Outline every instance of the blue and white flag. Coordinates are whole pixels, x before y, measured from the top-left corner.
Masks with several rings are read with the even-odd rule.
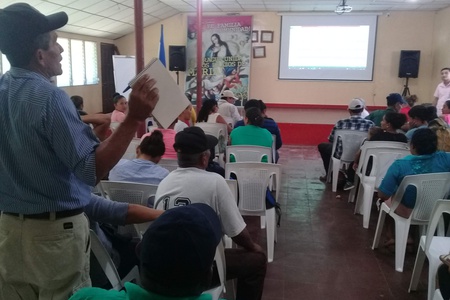
[[[161,61],[164,66],[166,66],[165,50],[164,43],[163,26],[161,23],[161,33],[159,47],[159,52],[158,56],[160,61]]]

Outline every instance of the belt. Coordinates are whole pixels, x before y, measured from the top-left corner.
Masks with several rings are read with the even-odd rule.
[[[26,219],[60,219],[69,217],[74,216],[80,214],[84,212],[84,208],[79,208],[77,209],[54,212],[47,212],[35,214],[22,214],[18,213],[6,212],[3,211],[2,214],[14,216]]]

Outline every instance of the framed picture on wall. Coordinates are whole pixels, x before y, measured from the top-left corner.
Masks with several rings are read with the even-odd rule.
[[[261,42],[266,43],[273,43],[273,31],[261,31]]]
[[[258,42],[259,40],[259,32],[257,31],[252,31],[252,42]]]
[[[266,56],[265,50],[265,46],[256,46],[254,47],[253,48],[253,58],[265,58]]]

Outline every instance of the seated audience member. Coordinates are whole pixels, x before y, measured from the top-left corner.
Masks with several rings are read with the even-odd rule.
[[[280,149],[282,145],[282,141],[280,132],[279,128],[277,124],[273,119],[268,117],[266,114],[266,110],[267,108],[265,104],[262,100],[251,99],[246,102],[244,106],[244,110],[246,110],[251,107],[256,107],[260,109],[264,120],[262,127],[266,129],[273,135],[275,135],[276,139],[275,138],[276,157],[276,161],[278,161],[279,157],[278,149]],[[244,120],[240,120],[242,121],[238,121],[235,125],[235,129],[236,128],[240,126],[245,126]]]
[[[242,116],[239,113],[237,108],[234,103],[239,98],[235,97],[235,96],[233,92],[229,90],[226,90],[221,93],[221,98],[218,102],[218,106],[219,108],[218,113],[225,119],[226,123],[233,127],[235,123],[236,124],[237,121],[242,120]]]
[[[71,96],[70,98],[74,104],[80,116],[87,115],[87,114],[84,110],[83,112],[84,106],[84,102],[82,97],[77,95],[73,95],[75,96]]]
[[[186,108],[178,117],[177,123],[175,124],[174,129],[177,132],[182,131],[184,128],[189,127],[190,121],[191,120],[192,106],[190,103]]]
[[[399,112],[403,105],[407,103],[405,101],[400,94],[396,93],[391,93],[386,97],[387,101],[387,108],[384,110],[378,110],[374,111],[367,116],[366,119],[373,121],[374,125],[379,127],[381,124],[382,119],[385,114],[390,111],[397,112]]]
[[[366,108],[366,104],[364,99],[360,98],[355,98],[353,99],[358,99],[363,103],[364,107],[362,114],[361,112],[361,117],[364,118],[366,118],[369,114],[369,113]]]
[[[430,128],[420,128],[415,131],[410,143],[410,151],[412,155],[396,160],[389,168],[378,189],[378,197],[389,206],[392,204],[390,198],[394,195],[405,176],[430,173],[446,172],[450,172],[450,153],[437,151],[437,136]],[[406,188],[403,198],[395,212],[399,215],[405,218],[409,217],[415,205],[416,191],[414,187],[410,186]],[[392,224],[387,223],[387,241],[384,245],[389,245],[394,242],[393,235]]]
[[[450,100],[447,100],[444,104],[442,109],[442,113],[441,118],[448,124],[450,124]]]
[[[119,122],[119,123],[123,122],[125,118],[128,105],[127,102],[126,98],[118,93],[115,93],[113,97],[113,102],[115,109],[112,113],[111,118],[111,122]]]
[[[350,118],[339,120],[334,126],[328,138],[329,142],[325,143],[318,144],[318,150],[320,154],[323,161],[323,165],[326,173],[325,176],[321,176],[319,179],[326,182],[328,169],[331,158],[335,131],[340,129],[362,131],[368,132],[374,125],[372,121],[365,119],[361,117],[361,113],[364,108],[363,102],[359,99],[352,99],[348,106],[348,111],[350,115]],[[335,158],[340,159],[342,152],[342,141],[338,140],[337,142],[336,149],[334,156]]]
[[[200,110],[197,117],[197,123],[205,122],[208,123],[215,123],[226,124],[228,133],[230,133],[232,129],[232,128],[218,112],[218,105],[216,100],[207,100],[205,101],[204,101]]]
[[[406,123],[406,117],[404,114],[395,112],[388,112],[383,116],[383,120],[381,122],[381,128],[377,127],[372,127],[369,131],[369,133],[367,141],[389,141],[407,143],[407,139],[405,135],[398,130]],[[361,152],[360,150],[356,153],[354,162],[350,165],[347,171],[347,181],[344,187],[344,190],[351,190],[354,186],[354,182],[355,170],[358,168]]]
[[[164,208],[172,208],[179,205],[195,203],[206,203],[219,215],[224,233],[230,237],[240,248],[225,249],[226,267],[227,279],[237,278],[236,300],[250,300],[261,299],[266,271],[267,259],[263,250],[258,244],[254,243],[247,229],[244,221],[240,213],[235,200],[224,178],[217,174],[205,171],[210,155],[210,150],[217,142],[217,138],[205,134],[200,127],[189,127],[180,132],[176,136],[174,147],[177,151],[179,168],[173,171],[159,184],[155,199],[161,201]]]
[[[123,277],[139,262],[134,250],[135,244],[131,240],[124,238],[114,238],[117,233],[116,226],[131,224],[138,224],[153,221],[161,215],[163,211],[150,208],[141,205],[112,201],[96,195],[91,194],[91,199],[89,204],[85,208],[85,212],[88,217],[90,223],[90,227],[97,235],[99,239],[111,257],[119,273]],[[91,255],[90,272],[93,286],[98,287],[104,287],[108,285],[108,281],[97,261]],[[108,229],[106,232],[101,229],[106,227]]]
[[[400,113],[405,114],[407,117],[409,122],[409,117],[408,113],[410,109],[414,106],[418,99],[416,95],[410,95],[405,97],[406,105],[405,103],[401,109],[400,108]]]
[[[114,181],[124,181],[151,184],[157,184],[169,174],[169,171],[157,164],[161,159],[165,152],[165,146],[162,133],[158,130],[154,130],[151,135],[144,138],[136,150],[136,159],[129,160],[125,159],[120,160],[116,166],[110,171],[109,180]]]
[[[409,142],[415,132],[415,131],[421,128],[428,128],[428,122],[436,118],[436,108],[433,106],[417,105],[412,107],[408,113],[410,118],[409,124],[411,128],[405,134]]]
[[[160,128],[153,130],[156,131],[160,131],[163,135],[163,139],[165,146],[165,151],[163,156],[161,157],[164,159],[176,159],[177,157],[176,153],[173,147],[174,142],[176,133],[177,133],[174,129],[174,127],[177,121],[177,118],[167,129],[163,129],[158,123],[158,127]],[[146,137],[151,135],[153,131],[143,135],[141,138],[141,141]]]
[[[194,126],[196,122],[197,118],[197,113],[195,108],[191,105],[191,115],[189,123],[190,126]],[[188,93],[185,93],[185,95],[192,104],[192,95]]]
[[[125,287],[122,291],[110,290],[105,290],[97,288],[83,288],[69,299],[71,300],[137,299],[160,300],[210,300],[212,295],[201,295],[208,288],[212,278],[213,262],[215,256],[216,248],[222,237],[221,225],[218,217],[208,205],[198,203],[172,209],[165,212],[148,228],[138,249],[140,253],[140,268],[141,286],[129,282],[125,283]]]

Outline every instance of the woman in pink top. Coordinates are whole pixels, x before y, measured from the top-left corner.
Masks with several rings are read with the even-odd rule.
[[[118,122],[120,123],[124,121],[126,115],[127,107],[127,102],[126,98],[118,93],[114,93],[113,101],[115,109],[112,113],[111,118],[111,122]]]
[[[161,157],[164,159],[177,159],[177,154],[173,147],[173,145],[175,142],[175,136],[177,132],[174,129],[175,124],[177,121],[176,119],[169,127],[168,129],[164,129],[160,128],[154,130],[159,130],[163,135],[163,139],[165,146],[165,152],[163,156]],[[153,131],[143,135],[141,138],[141,143],[145,137],[150,136]]]
[[[448,124],[450,124],[450,100],[447,100],[444,104],[442,110],[442,114],[441,118]]]

